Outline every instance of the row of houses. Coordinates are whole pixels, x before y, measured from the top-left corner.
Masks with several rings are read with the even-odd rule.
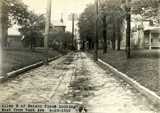
[[[131,15],[131,40],[130,38],[131,45],[131,49],[151,49],[149,50],[156,48],[160,48],[160,25],[154,23],[152,19],[145,19],[140,15]],[[123,22],[123,25],[121,29],[122,36],[121,37],[121,49],[125,49],[126,47],[126,34],[127,24],[125,19]],[[114,33],[110,32],[109,26],[107,29],[107,43],[109,48],[112,48],[112,43],[110,39],[111,39],[113,34]],[[79,35],[77,39],[78,48],[81,48],[83,44],[79,37]],[[102,39],[100,40],[99,41],[99,48],[103,48],[103,39]],[[88,41],[84,41],[85,43],[85,48],[89,48]],[[115,44],[116,48],[118,48],[117,45],[118,44]],[[110,26],[113,30],[113,27],[110,23],[111,26]],[[116,38],[116,43],[118,43],[117,39]]]
[[[143,18],[139,15],[132,15],[131,18],[132,16],[131,23],[131,48],[144,49],[150,49],[150,50],[154,48],[160,48],[160,26],[158,25],[154,25],[152,21],[153,20],[143,20]],[[124,26],[122,30],[123,36],[123,40],[122,38],[121,44],[122,48],[125,48],[126,46],[126,21],[124,21]]]
[[[149,49],[151,50],[153,48],[160,48],[160,26],[156,25],[153,25],[151,20],[143,20],[143,18],[139,15],[132,15],[131,28],[131,48],[138,49]],[[23,47],[23,45],[22,41],[24,37],[22,36],[18,30],[20,28],[16,25],[11,28],[8,29],[8,46],[12,48]],[[126,22],[124,19],[124,27],[122,27],[122,35],[121,48],[124,49],[125,49],[126,45]],[[65,32],[65,30],[66,26],[64,25],[62,21],[61,20],[58,24],[54,25],[54,26],[52,30],[54,32]],[[80,37],[77,35],[78,38],[75,39],[79,40],[77,42],[78,48],[80,48],[81,40],[80,42]]]

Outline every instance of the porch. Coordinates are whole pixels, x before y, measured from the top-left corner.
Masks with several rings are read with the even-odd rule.
[[[160,48],[160,27],[149,27],[145,29],[144,30],[144,47],[149,49],[150,50],[154,48]]]

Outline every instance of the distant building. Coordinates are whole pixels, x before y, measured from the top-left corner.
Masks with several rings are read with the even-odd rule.
[[[23,36],[22,35],[19,31],[18,29],[21,27],[17,25],[13,25],[12,27],[8,29],[8,37],[7,39],[8,47],[13,48],[20,48],[24,47],[24,43],[25,37]],[[65,32],[66,28],[66,26],[63,22],[63,18],[62,17],[59,23],[58,21],[55,25],[51,26],[50,27],[50,32]],[[43,43],[43,40],[39,39],[41,40],[36,40],[36,45],[41,46],[42,44],[40,43]],[[44,31],[40,31],[42,32],[43,35],[44,33]]]
[[[66,26],[64,25],[54,25],[54,31],[57,32],[65,32]]]
[[[64,23],[62,15],[60,21],[53,25],[55,26],[53,28],[54,32],[65,32],[66,30],[66,25]]]
[[[12,26],[12,27],[8,29],[8,36],[7,41],[8,45],[7,43],[8,47],[13,48],[19,48],[23,47],[22,40],[22,36],[18,30],[19,26],[16,25]]]

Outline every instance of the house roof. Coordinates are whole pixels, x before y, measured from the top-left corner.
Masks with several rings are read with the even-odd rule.
[[[158,26],[159,27],[155,26],[148,26],[150,27],[146,27],[145,26],[144,31],[149,31],[153,32],[160,33],[160,27]]]
[[[54,27],[67,27],[64,25],[54,25]]]
[[[12,35],[13,36],[17,35],[21,35],[18,29],[21,27],[17,25],[14,25],[8,29],[8,35]]]
[[[59,21],[54,21],[54,26],[58,27],[58,26],[62,27],[66,27],[66,26],[63,22]]]

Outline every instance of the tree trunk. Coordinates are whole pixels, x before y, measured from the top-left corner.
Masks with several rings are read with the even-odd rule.
[[[126,19],[127,23],[126,38],[126,50],[127,58],[130,58],[131,54],[130,56],[130,39],[131,25],[131,21],[130,8],[127,8],[127,15]]]
[[[115,50],[116,48],[116,41],[114,40],[112,40],[112,49]]]
[[[94,42],[92,42],[92,49],[94,49]]]
[[[118,30],[117,43],[117,50],[119,51],[120,50],[121,42],[121,34],[120,29],[120,25],[118,23]]]
[[[120,49],[121,43],[121,36],[119,34],[117,44],[117,50],[120,51],[121,47]]]
[[[104,14],[103,21],[103,38],[104,42],[103,47],[103,53],[107,53],[107,34],[106,27],[107,29],[106,20],[106,16]]]
[[[112,18],[113,22],[112,20],[113,24],[112,22],[113,27],[112,34],[112,40],[111,38],[112,44],[112,49],[115,50],[116,48],[116,23],[114,15],[112,15]]]
[[[112,49],[115,50],[116,48],[116,34],[115,23],[113,23],[113,29],[112,42]]]
[[[85,48],[85,41],[83,39],[82,44],[82,50],[86,49]]]
[[[90,46],[92,46],[92,42],[90,38],[88,41],[88,43],[89,49],[93,48]]]

